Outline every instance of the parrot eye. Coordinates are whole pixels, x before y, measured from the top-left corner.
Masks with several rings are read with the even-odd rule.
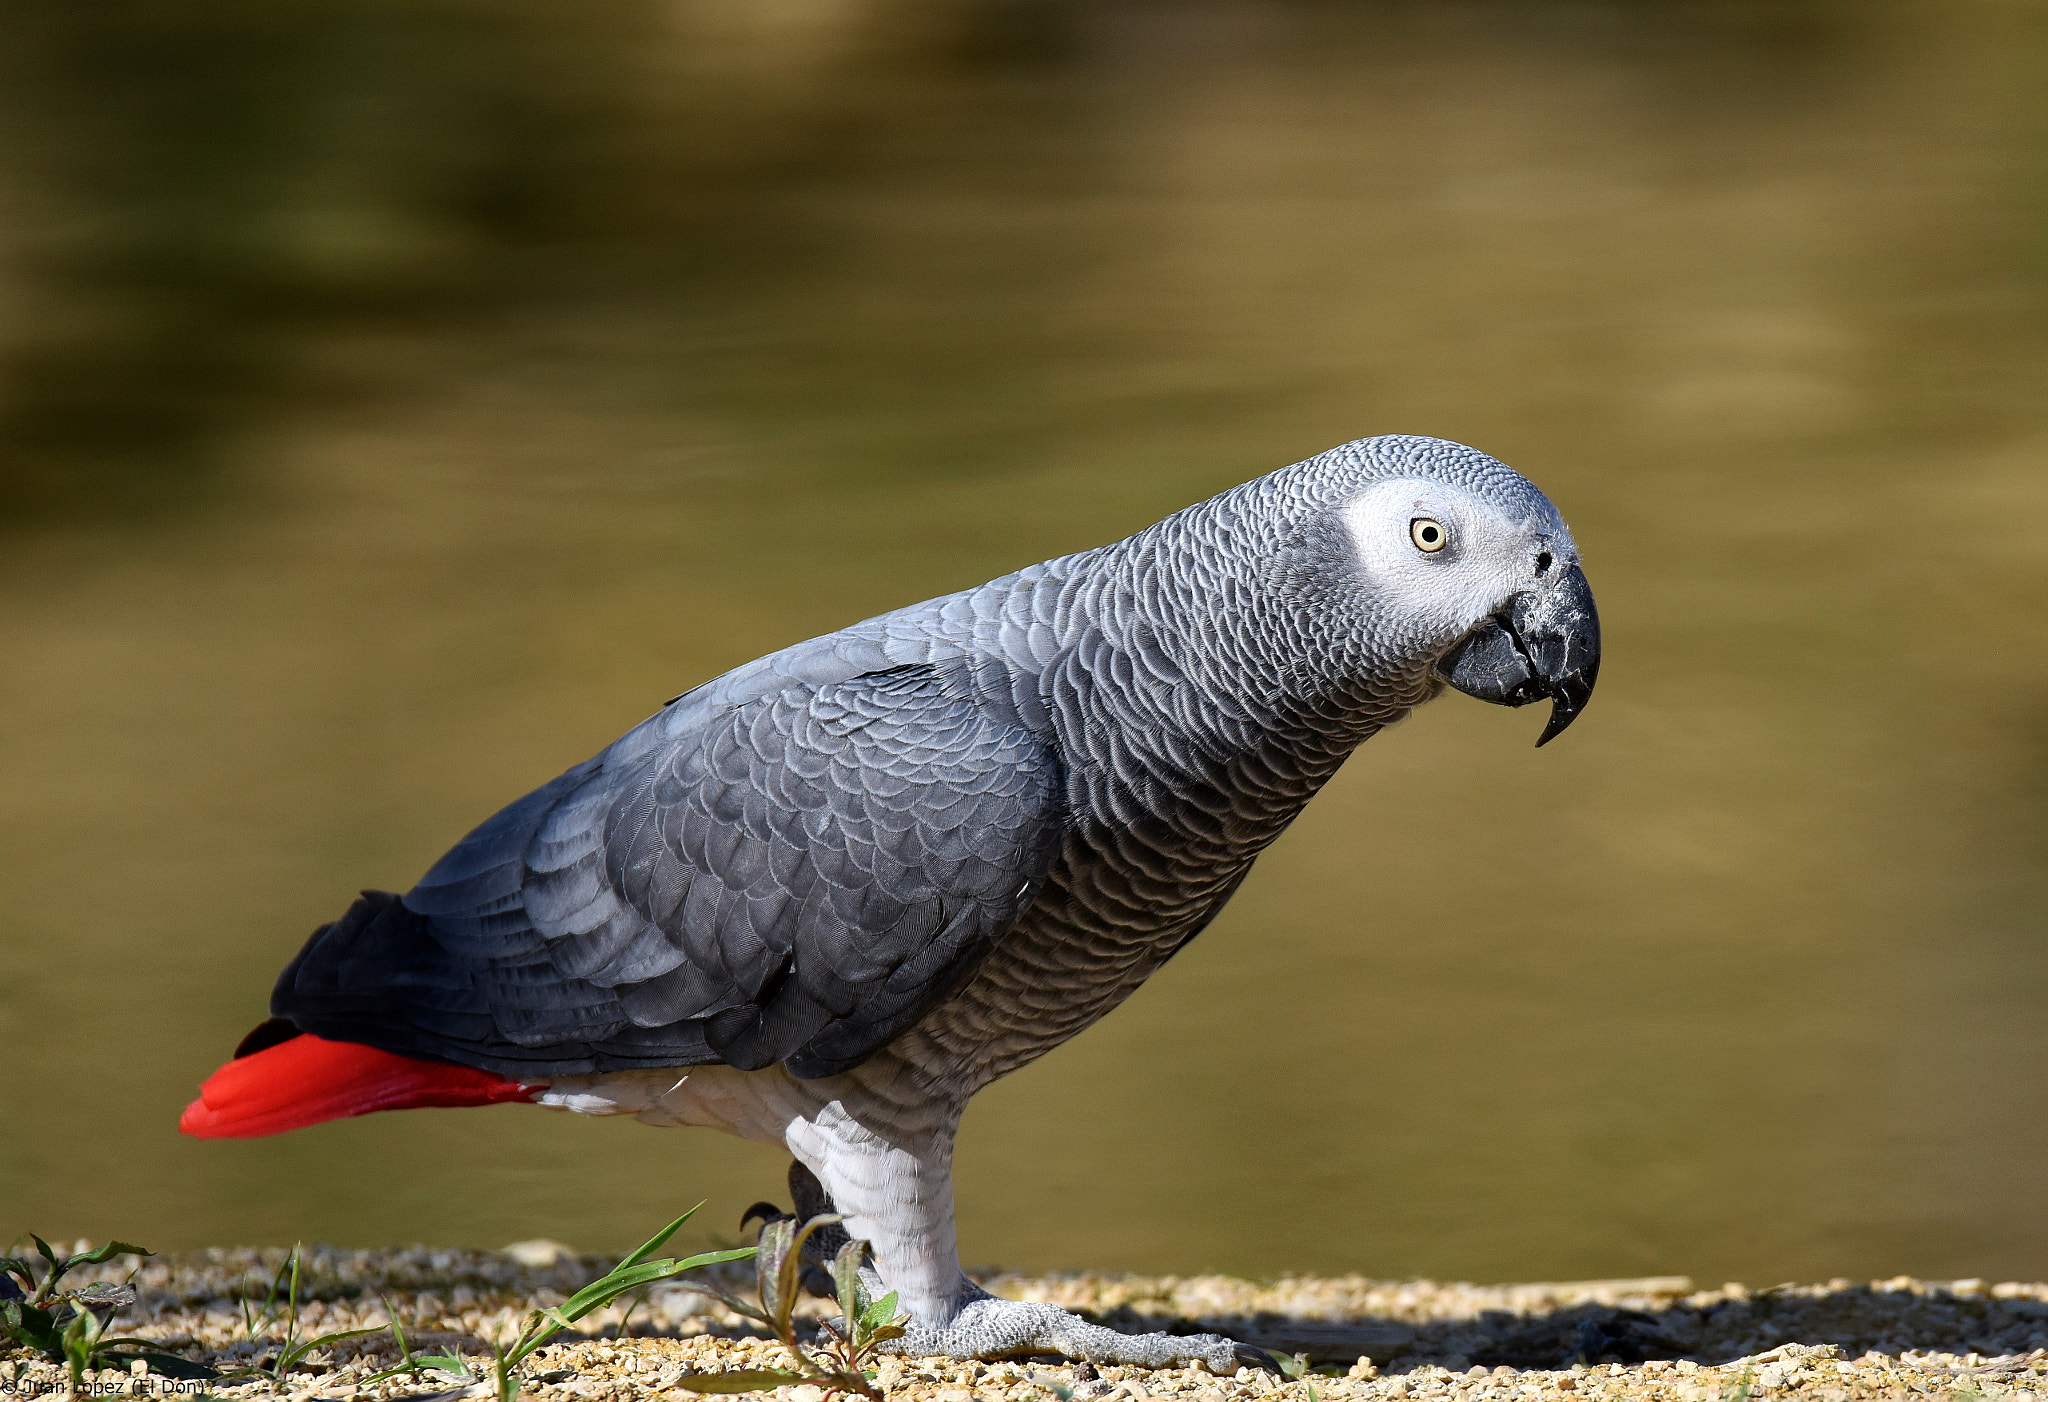
[[[1443,549],[1447,542],[1447,534],[1444,528],[1438,521],[1428,518],[1415,518],[1410,525],[1411,540],[1417,548],[1425,553],[1435,553]]]

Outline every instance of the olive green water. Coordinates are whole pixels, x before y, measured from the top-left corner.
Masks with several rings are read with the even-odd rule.
[[[22,5],[0,95],[0,411],[0,1039],[0,1234],[119,1235],[164,1249],[222,1242],[621,1244],[701,1196],[717,1230],[779,1185],[780,1156],[715,1136],[506,1109],[374,1116],[256,1142],[181,1141],[176,1110],[262,1010],[274,970],[362,885],[404,889],[463,830],[699,680],[786,642],[1125,532],[1243,478],[1368,432],[1422,432],[1474,443],[1528,472],[1574,524],[1608,631],[1606,671],[1587,715],[1539,754],[1540,717],[1450,696],[1364,748],[1200,940],[1101,1026],[975,1101],[959,1149],[964,1254],[1013,1267],[1408,1273],[1490,1280],[1681,1272],[1721,1279],[2048,1274],[2048,331],[2048,46],[2035,2],[950,4],[848,0],[329,0],[306,6],[59,4]]]

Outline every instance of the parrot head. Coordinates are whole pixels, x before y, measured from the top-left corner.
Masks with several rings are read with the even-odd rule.
[[[1342,507],[1342,518],[1371,597],[1402,617],[1419,646],[1435,652],[1434,674],[1451,687],[1482,700],[1514,708],[1548,698],[1553,706],[1538,746],[1556,737],[1581,713],[1593,689],[1600,663],[1600,631],[1595,605],[1570,532],[1549,500],[1519,477],[1488,490],[1430,476],[1398,476],[1374,481]]]

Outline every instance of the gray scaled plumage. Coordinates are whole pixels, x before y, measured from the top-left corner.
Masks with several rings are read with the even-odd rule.
[[[959,1113],[974,1092],[1059,1045],[1114,1007],[1217,914],[1253,863],[1360,742],[1450,685],[1500,704],[1552,701],[1548,740],[1584,706],[1598,666],[1598,625],[1574,544],[1555,507],[1526,479],[1482,453],[1434,438],[1380,437],[1344,445],[1191,506],[1124,541],[1047,562],[781,650],[685,693],[606,750],[483,823],[402,897],[372,893],[311,940],[278,980],[272,1015],[318,1036],[489,1070],[539,1088],[542,1103],[663,1124],[707,1125],[790,1148],[802,1208],[834,1207],[874,1249],[872,1272],[913,1315],[904,1350],[974,1357],[1046,1349],[1106,1362],[1234,1368],[1245,1354],[1227,1339],[1115,1334],[1048,1306],[991,1299],[961,1274],[954,1241],[949,1156]]]

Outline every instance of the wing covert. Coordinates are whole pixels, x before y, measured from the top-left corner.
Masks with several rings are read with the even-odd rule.
[[[633,736],[499,813],[451,850],[402,900],[372,896],[315,936],[280,979],[272,1012],[307,1030],[521,1075],[722,1061],[751,1070],[781,1062],[800,1077],[832,1074],[859,1064],[964,979],[1035,894],[1064,836],[1057,758],[1031,734],[976,702],[959,664],[907,666],[817,683],[792,681],[740,703],[710,707],[659,745]]]

